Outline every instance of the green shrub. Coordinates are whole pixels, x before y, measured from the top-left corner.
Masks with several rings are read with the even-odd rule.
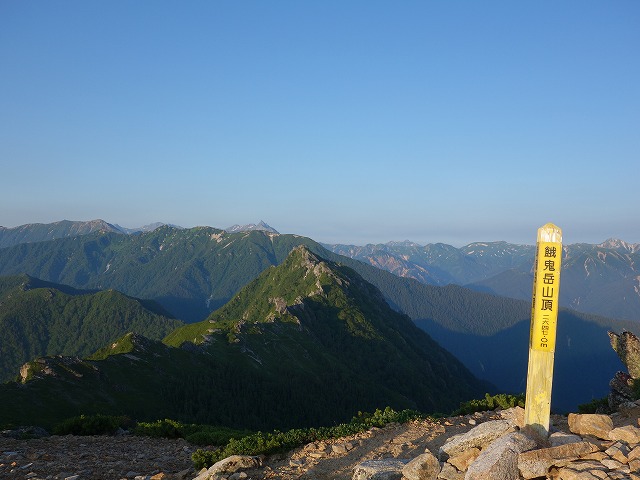
[[[210,450],[199,449],[191,456],[196,469],[207,468],[222,459],[232,455],[266,455],[290,450],[299,446],[315,441],[352,435],[375,427],[379,428],[391,423],[404,423],[417,419],[425,418],[424,414],[411,410],[405,410],[398,412],[388,407],[383,410],[377,410],[372,414],[359,412],[349,423],[328,427],[301,429],[293,429],[283,432],[277,430],[270,433],[258,432],[238,438],[231,438],[222,449]]]
[[[203,468],[208,468],[215,463],[221,459],[218,454],[219,450],[207,450],[199,449],[192,454],[192,459],[194,466],[197,470],[201,470]]]
[[[523,394],[516,395],[504,394],[499,394],[492,396],[486,393],[484,399],[477,399],[462,403],[461,403],[460,408],[453,412],[452,415],[464,415],[479,412],[493,410],[498,408],[502,409],[506,409],[518,406],[525,408],[525,395]]]
[[[158,420],[154,422],[138,422],[134,430],[134,434],[141,436],[158,437],[169,438],[173,439],[178,438],[184,438],[185,425],[177,421],[169,419],[165,419],[163,420]]]
[[[224,445],[229,442],[232,438],[239,438],[252,433],[244,430],[237,430],[225,427],[218,427],[206,425],[186,424],[170,419],[165,419],[152,422],[140,422],[135,426],[134,434],[141,436],[172,438],[183,438],[189,442],[198,445]]]
[[[578,413],[583,414],[600,413],[604,413],[608,414],[612,412],[609,406],[607,397],[599,399],[593,399],[588,403],[578,405]]]
[[[114,416],[98,414],[92,415],[81,415],[67,419],[56,425],[53,429],[53,433],[57,435],[112,435],[120,428],[127,428],[131,423],[130,419],[125,416]]]
[[[198,445],[216,445],[218,446],[227,444],[232,439],[241,438],[251,433],[248,431],[241,431],[224,427],[203,426],[199,426],[196,430],[186,434],[184,438],[190,443]]]

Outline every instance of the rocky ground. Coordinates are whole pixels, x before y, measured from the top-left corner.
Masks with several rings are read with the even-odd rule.
[[[184,441],[124,435],[120,436],[76,436],[66,435],[22,440],[0,436],[0,478],[23,479],[87,480],[154,479],[192,479],[197,475],[190,456],[198,447]],[[308,445],[286,454],[266,458],[261,468],[252,472],[253,478],[292,479],[328,479],[351,478],[353,467],[364,460],[416,455],[428,448],[436,452],[448,437],[469,430],[477,423],[498,417],[495,411],[463,417],[412,422],[404,425],[393,424],[381,429],[374,429],[351,437]]]
[[[24,479],[109,480],[155,480],[194,479],[199,473],[192,468],[191,455],[198,447],[184,441],[122,435],[81,437],[67,436],[54,436],[25,440],[0,436],[0,478]],[[317,480],[352,479],[355,467],[368,460],[399,459],[415,458],[427,451],[437,456],[440,449],[450,437],[468,432],[483,423],[503,418],[504,412],[486,412],[444,419],[415,421],[405,424],[392,424],[380,429],[375,428],[350,437],[309,444],[287,453],[260,459],[261,465],[221,477],[232,480],[267,479],[293,480],[298,479]],[[554,431],[569,432],[567,417],[552,416]],[[628,476],[600,478],[637,478]]]
[[[193,479],[194,473],[191,454],[198,448],[181,439],[175,440],[128,435],[116,436],[68,436],[53,436],[24,440],[4,437],[0,437],[0,478],[23,479],[111,480],[143,478],[166,479]]]
[[[312,443],[281,456],[274,456],[266,459],[262,468],[247,471],[248,476],[255,478],[286,480],[302,479],[315,480],[323,480],[352,479],[354,467],[364,461],[397,458],[410,458],[418,456],[427,450],[437,453],[439,449],[451,436],[467,432],[477,424],[500,417],[494,411],[471,415],[435,420],[426,420],[410,422],[406,424],[392,424],[380,429],[375,428],[357,435],[325,442]]]

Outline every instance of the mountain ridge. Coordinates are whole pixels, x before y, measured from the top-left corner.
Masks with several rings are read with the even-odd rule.
[[[391,309],[378,290],[352,270],[316,256],[304,246],[294,248],[280,265],[269,268],[246,286],[229,302],[202,322],[179,327],[160,343],[130,332],[88,358],[46,357],[29,362],[21,369],[21,382],[0,386],[0,399],[7,407],[0,414],[0,424],[8,417],[47,423],[75,409],[92,413],[124,413],[136,418],[149,419],[170,417],[185,421],[257,428],[329,424],[350,418],[361,408],[372,410],[388,405],[398,409],[417,408],[426,411],[446,411],[456,408],[459,402],[482,395],[490,386],[478,380],[454,357],[443,349],[406,316]],[[56,397],[53,408],[40,399]]]
[[[364,247],[344,245],[324,245],[329,250],[370,264],[406,278],[413,278],[425,284],[442,286],[454,284],[496,295],[526,300],[531,298],[532,270],[535,246],[511,244],[500,241],[496,242],[475,242],[460,248],[442,244],[429,244],[423,247],[412,243],[371,244]],[[563,249],[563,273],[560,291],[560,305],[587,313],[640,322],[640,288],[637,280],[640,276],[640,244],[631,244],[615,238],[595,245],[581,243],[565,245]]]
[[[148,301],[132,298],[114,290],[101,291],[77,289],[44,281],[25,275],[12,276],[0,276],[0,331],[4,332],[0,346],[0,382],[10,380],[15,374],[20,365],[38,356],[55,354],[76,355],[88,355],[105,342],[119,337],[132,328],[152,337],[161,338],[169,331],[183,323],[170,317],[160,306]]]

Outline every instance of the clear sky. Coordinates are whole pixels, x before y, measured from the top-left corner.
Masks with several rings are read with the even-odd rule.
[[[99,218],[131,228],[158,221],[186,226],[207,225],[221,228],[264,220],[282,233],[302,234],[321,242],[364,244],[408,239],[422,244],[442,242],[459,246],[475,241],[535,242],[537,228],[550,221],[563,228],[565,243],[598,243],[610,237],[640,243],[640,2],[635,0],[429,1],[326,0],[130,1],[44,1],[0,0],[0,226],[11,227],[23,224]]]

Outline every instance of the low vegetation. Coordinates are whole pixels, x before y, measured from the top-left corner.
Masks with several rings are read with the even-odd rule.
[[[144,436],[170,438],[183,438],[189,442],[196,445],[225,445],[232,439],[241,438],[252,433],[246,430],[239,430],[226,427],[220,427],[207,425],[187,424],[177,421],[169,419],[165,419],[152,422],[139,422],[133,430],[136,435]]]
[[[113,435],[120,429],[124,429],[129,428],[132,424],[132,420],[125,416],[115,416],[109,415],[96,414],[92,415],[82,415],[70,418],[65,420],[54,427],[53,433],[57,435]]]
[[[348,422],[327,427],[309,428],[295,428],[284,431],[276,430],[269,432],[241,430],[218,426],[191,424],[169,419],[134,423],[127,416],[91,415],[83,415],[67,419],[54,428],[55,434],[92,435],[114,434],[120,429],[129,429],[134,435],[168,438],[182,438],[195,445],[207,446],[207,449],[199,449],[191,456],[196,469],[207,468],[220,460],[232,455],[267,455],[287,451],[311,442],[349,436],[368,430],[373,427],[381,428],[392,423],[406,423],[411,421],[445,416],[441,414],[428,415],[411,409],[397,411],[390,407],[376,410],[372,413],[360,412]],[[507,409],[517,406],[524,407],[524,394],[517,395],[503,394],[492,395],[486,394],[484,398],[461,403],[460,408],[450,414],[454,416],[498,409]]]
[[[608,414],[612,412],[609,406],[607,397],[603,398],[593,399],[587,403],[578,405],[578,413],[582,414],[586,414],[601,413]]]
[[[293,429],[283,432],[276,430],[272,432],[258,432],[239,438],[232,438],[223,447],[213,450],[199,449],[191,456],[196,469],[207,468],[220,460],[232,455],[266,455],[286,451],[311,442],[352,435],[375,427],[379,428],[391,423],[405,423],[412,420],[427,418],[424,414],[411,410],[396,411],[388,407],[383,410],[378,409],[373,414],[365,413],[360,413],[349,422],[330,427]]]
[[[464,415],[476,412],[486,411],[498,409],[506,409],[518,406],[524,408],[525,404],[525,395],[523,394],[516,395],[506,394],[498,394],[492,396],[486,393],[484,399],[475,399],[461,404],[459,409],[453,412],[453,415]]]

